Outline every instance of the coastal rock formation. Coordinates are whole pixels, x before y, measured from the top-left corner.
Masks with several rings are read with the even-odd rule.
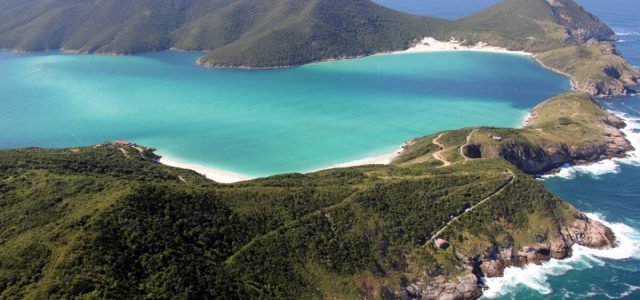
[[[432,284],[426,284],[423,282],[419,282],[411,284],[406,287],[400,292],[394,294],[395,298],[402,299],[443,300],[466,300],[477,299],[483,294],[479,284],[480,282],[477,276],[473,274],[467,274],[467,275],[459,277],[449,282],[445,281],[445,277],[441,276],[437,277]]]
[[[621,130],[627,124],[617,116],[608,113],[595,121],[598,128],[603,136],[599,138],[602,140],[580,145],[565,142],[551,143],[546,143],[543,145],[536,145],[520,140],[508,140],[501,144],[496,154],[517,166],[521,170],[530,174],[543,174],[568,164],[586,164],[612,158],[623,158],[627,156],[627,152],[635,150]],[[536,128],[531,129],[544,132],[544,129]],[[534,111],[531,118],[537,118],[536,113]]]
[[[558,144],[554,146],[546,148],[542,148],[523,143],[516,141],[508,141],[501,147],[499,155],[515,165],[520,169],[530,174],[543,174],[568,164],[575,164],[580,165],[599,161],[610,158],[621,158],[626,157],[628,151],[634,150],[630,142],[626,140],[622,134],[616,133],[611,135],[609,140],[603,144],[596,144],[585,147],[578,147],[566,144]]]
[[[601,223],[591,219],[581,214],[570,227],[563,228],[561,233],[566,245],[569,246],[576,244],[592,248],[602,248],[615,246],[615,236],[611,229],[605,226]]]
[[[512,248],[508,248],[498,252],[497,246],[493,246],[485,251],[485,255],[479,259],[480,271],[480,276],[491,277],[497,277],[502,276],[506,267],[513,266],[523,266],[529,264],[539,264],[552,259],[564,259],[572,256],[571,247],[576,244],[591,248],[599,249],[615,247],[616,243],[615,236],[611,229],[599,222],[591,219],[580,213],[570,226],[566,226],[562,228],[557,238],[549,243],[540,243],[530,246],[524,246],[520,251],[514,252]]]
[[[462,300],[479,298],[482,294],[481,277],[500,277],[504,275],[504,270],[508,267],[523,267],[529,264],[540,264],[551,259],[565,259],[572,255],[572,245],[578,245],[598,249],[616,247],[616,241],[615,236],[611,229],[599,222],[591,219],[583,214],[578,214],[572,224],[561,228],[557,238],[547,243],[539,243],[523,247],[517,251],[512,247],[501,249],[496,245],[489,247],[479,255],[467,255],[457,251],[456,256],[472,273],[447,281],[444,276],[439,276],[427,285],[421,281],[407,285],[403,290],[394,294],[397,299],[451,299]]]

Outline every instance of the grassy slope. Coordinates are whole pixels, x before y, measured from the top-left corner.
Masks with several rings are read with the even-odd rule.
[[[39,150],[35,149],[0,151],[0,271],[0,297],[66,297],[75,296],[125,298],[137,297],[296,298],[379,296],[387,289],[398,289],[405,280],[431,280],[432,276],[458,274],[456,257],[436,250],[426,242],[448,219],[485,198],[510,178],[505,170],[514,168],[501,160],[479,160],[438,170],[429,163],[394,166],[372,166],[322,171],[306,175],[295,174],[283,175],[230,185],[217,185],[189,171],[162,166],[128,146],[107,145],[96,149]],[[533,208],[517,212],[489,211],[517,229],[527,231],[529,220],[550,218],[544,227],[551,232],[568,220],[552,217],[551,211],[567,211],[570,217],[574,210],[549,193],[536,181],[516,171],[519,185],[499,200],[500,206],[515,207],[510,201]],[[534,240],[534,235],[513,235],[522,245]],[[447,231],[449,235],[475,230],[473,225]],[[468,248],[462,239],[455,247]],[[500,231],[501,236],[508,235],[517,231]],[[490,242],[491,231],[481,239]]]
[[[637,85],[638,75],[638,71],[621,57],[617,51],[617,50],[607,43],[578,46],[569,46],[540,53],[535,56],[546,66],[570,75],[577,85],[577,89],[588,92],[593,95],[623,93],[625,89],[625,85]]]
[[[566,163],[597,160],[604,156],[615,156],[622,155],[630,149],[622,134],[616,127],[624,126],[622,121],[602,109],[586,92],[568,92],[560,95],[546,101],[532,110],[532,117],[523,129],[479,127],[474,130],[469,128],[444,132],[442,137],[452,137],[442,140],[451,154],[449,162],[464,163],[464,158],[459,154],[461,146],[464,154],[470,157],[495,158],[504,157],[524,170],[535,174],[543,173]],[[440,148],[432,143],[437,134],[417,139],[395,160],[393,164],[402,165],[416,161],[438,164],[432,154]],[[503,139],[499,141],[493,140],[494,135]],[[465,139],[470,136],[468,144]]]

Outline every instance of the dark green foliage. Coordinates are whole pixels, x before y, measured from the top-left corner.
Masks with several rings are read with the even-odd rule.
[[[172,296],[182,298],[220,298],[239,297],[240,290],[223,264],[224,259],[246,242],[249,236],[240,218],[211,194],[177,191],[161,186],[146,186],[136,190],[111,208],[94,224],[86,229],[95,235],[83,240],[77,249],[83,254],[80,266],[75,266],[74,284],[60,290],[57,295],[65,297],[91,292],[101,298],[132,298],[145,297],[156,298]]]
[[[51,251],[46,247],[40,243],[36,242],[30,242],[22,249],[15,253],[0,252],[0,289],[2,298],[22,298],[23,294],[19,287],[27,285],[40,279],[42,275],[42,269],[50,260]]]
[[[452,273],[457,263],[455,256],[430,249],[428,239],[451,219],[494,193],[510,179],[509,165],[499,160],[477,160],[440,169],[424,164],[397,166],[370,166],[331,170],[308,174],[288,174],[229,185],[218,185],[188,171],[163,166],[141,153],[136,146],[109,145],[101,147],[66,150],[14,150],[1,152],[0,245],[2,297],[45,297],[149,298],[286,299],[324,297],[343,295],[353,298],[368,294],[355,282],[365,274],[372,280],[387,280],[380,288],[396,288],[398,278]],[[469,230],[489,237],[501,233],[492,221],[503,215],[514,228],[527,227],[526,218],[532,213],[547,213],[562,206],[562,202],[546,193],[535,180],[519,175],[517,183],[484,209],[464,218],[463,226],[452,233]],[[559,218],[550,228],[562,222]]]
[[[12,0],[0,2],[0,47],[30,51],[34,50],[65,49],[83,52],[114,53],[130,54],[145,51],[161,50],[173,47],[189,50],[214,50],[201,61],[208,65],[220,65],[266,67],[294,65],[331,58],[372,54],[378,52],[404,49],[416,39],[442,21],[430,18],[413,16],[384,8],[366,0],[347,1],[331,0],[248,0],[233,1],[221,0],[123,0],[107,1],[103,0],[19,1]]]
[[[168,49],[172,47],[188,50],[211,50],[201,60],[202,64],[212,66],[275,67],[297,65],[327,59],[358,56],[405,49],[420,38],[432,36],[445,40],[455,37],[469,44],[483,42],[512,49],[535,51],[544,51],[572,43],[580,43],[591,39],[608,40],[614,32],[571,0],[560,0],[563,5],[553,6],[544,0],[507,0],[494,7],[455,22],[406,14],[382,7],[367,0],[168,0],[92,0],[26,1],[8,0],[0,3],[0,47],[27,51],[65,49],[70,51],[125,54]]]

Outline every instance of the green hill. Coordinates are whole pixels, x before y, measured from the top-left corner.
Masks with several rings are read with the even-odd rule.
[[[557,48],[563,45],[584,43],[590,40],[603,41],[612,40],[615,34],[611,29],[572,0],[506,0],[499,4],[472,15],[456,21],[448,29],[447,34],[472,43],[483,42],[493,45],[515,50],[525,50],[529,52],[539,52]]]
[[[387,9],[366,0],[345,1],[331,0],[241,0],[236,1],[220,0],[120,0],[110,1],[100,0],[78,1],[73,0],[51,1],[36,0],[32,1],[3,1],[0,5],[0,47],[28,51],[55,49],[94,53],[117,53],[128,54],[146,51],[161,50],[173,47],[188,50],[214,50],[203,59],[203,63],[213,65],[268,67],[299,64],[330,58],[363,55],[407,48],[413,40],[441,21],[435,19],[413,16]]]
[[[524,235],[532,216],[546,221],[543,228],[555,233],[578,212],[543,189],[541,184],[498,160],[479,161],[446,169],[436,169],[430,164],[403,167],[375,166],[323,171],[306,175],[289,174],[230,185],[217,185],[190,171],[166,167],[143,155],[133,146],[106,145],[101,147],[58,150],[23,149],[0,152],[0,298],[218,298],[222,299],[271,298],[334,298],[378,297],[382,292],[402,289],[403,282],[428,279],[440,275],[451,277],[461,273],[454,266],[460,263],[450,251],[438,252],[429,241],[430,237],[449,220],[493,193],[510,180],[515,180],[513,187],[495,201],[504,207],[518,207],[517,211],[499,211],[487,206],[492,216],[502,218],[513,228],[499,232],[483,231],[470,224],[467,228],[489,240],[495,235],[512,233],[517,247],[535,242],[535,235]],[[566,217],[558,218],[558,212],[567,212]],[[475,222],[492,222],[478,218]]]
[[[212,0],[116,0],[112,1],[98,0],[23,1],[7,0],[0,4],[0,47],[27,51],[65,49],[70,51],[125,54],[166,49],[173,47],[186,50],[211,50],[201,61],[206,65],[264,67],[296,65],[324,59],[356,56],[405,49],[419,38],[427,36],[437,36],[447,40],[453,36],[473,43],[481,41],[498,46],[535,52],[557,48],[562,44],[581,43],[591,39],[607,40],[612,38],[614,32],[571,0],[507,0],[496,6],[454,22],[400,13],[365,0],[344,1],[332,0]]]

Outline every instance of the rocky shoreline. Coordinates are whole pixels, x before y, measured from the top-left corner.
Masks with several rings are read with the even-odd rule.
[[[589,218],[583,214],[579,214],[572,224],[559,229],[558,238],[548,243],[541,243],[523,247],[519,250],[510,247],[501,249],[496,245],[486,249],[479,255],[469,256],[456,252],[457,258],[464,263],[464,267],[468,272],[467,274],[448,281],[442,275],[437,277],[430,283],[420,281],[412,283],[404,287],[403,290],[394,292],[394,296],[399,299],[444,300],[470,300],[480,298],[483,294],[484,287],[482,283],[482,278],[499,277],[504,276],[504,270],[509,267],[523,267],[529,264],[541,264],[552,259],[562,260],[572,256],[572,245],[579,245],[596,249],[604,249],[616,247],[616,237],[612,230],[601,223]]]
[[[605,133],[605,142],[601,143],[594,143],[587,147],[579,147],[575,145],[563,144],[559,144],[540,149],[541,148],[535,148],[528,144],[515,141],[510,141],[506,142],[500,147],[498,155],[515,165],[521,170],[527,173],[535,175],[550,174],[557,172],[559,168],[568,165],[582,165],[599,162],[608,159],[619,158],[623,158],[627,156],[629,152],[635,150],[631,143],[627,139],[625,135],[621,130],[627,126],[624,120],[610,113],[606,118],[601,119],[598,124]],[[535,118],[535,112],[532,112],[532,118]]]

